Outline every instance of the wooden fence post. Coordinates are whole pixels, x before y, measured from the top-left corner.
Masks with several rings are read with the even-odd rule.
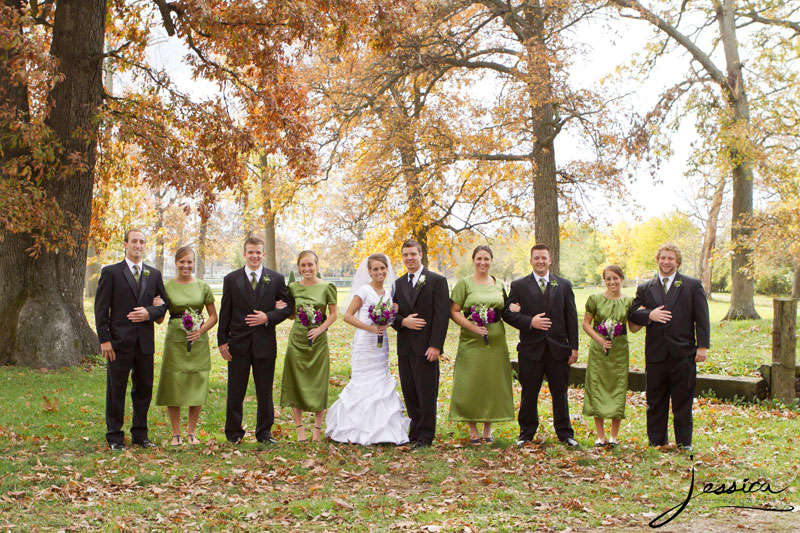
[[[796,339],[795,331],[796,327],[797,301],[790,298],[775,298],[773,302],[774,314],[772,352],[772,366],[770,390],[772,399],[779,399],[787,404],[792,403],[795,398]]]

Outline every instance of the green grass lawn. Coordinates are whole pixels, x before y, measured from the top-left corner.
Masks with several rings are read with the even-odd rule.
[[[644,394],[629,392],[627,417],[621,429],[622,446],[612,451],[595,451],[592,421],[573,422],[582,450],[566,450],[553,435],[549,392],[545,386],[540,397],[541,439],[534,447],[520,451],[513,446],[517,423],[498,424],[495,429],[496,444],[475,449],[467,446],[467,427],[447,420],[457,329],[451,325],[442,366],[437,441],[433,448],[412,452],[405,448],[296,443],[290,410],[277,408],[274,433],[280,445],[264,449],[250,437],[238,447],[223,442],[226,367],[217,352],[213,351],[209,401],[200,417],[200,447],[168,447],[170,432],[164,409],[153,406],[150,413],[151,438],[160,445],[156,450],[111,454],[104,444],[105,366],[95,358],[81,367],[48,372],[14,367],[0,367],[0,530],[110,530],[383,531],[453,531],[646,530],[648,521],[685,499],[694,466],[696,495],[706,482],[732,484],[746,478],[768,483],[781,494],[698,495],[664,531],[724,531],[740,526],[768,531],[800,529],[798,514],[723,508],[717,506],[800,506],[800,413],[775,405],[731,405],[701,398],[695,405],[695,452],[693,458],[674,450],[660,451],[646,447]],[[712,359],[699,371],[754,375],[757,365],[770,359],[771,308],[759,300],[760,321],[720,324],[726,305],[712,301]],[[353,330],[339,320],[330,331],[331,359],[330,404],[349,380],[349,344]],[[279,352],[274,391],[278,405],[288,324],[279,327]],[[643,333],[633,335],[632,366],[643,367]],[[251,430],[256,421],[253,384],[245,404],[245,421]],[[581,414],[582,389],[570,390],[571,414]],[[156,380],[165,325],[157,330]],[[580,310],[591,291],[579,290],[576,294]],[[350,297],[342,290],[339,303],[345,305]],[[515,400],[519,402],[520,389],[515,383]]]

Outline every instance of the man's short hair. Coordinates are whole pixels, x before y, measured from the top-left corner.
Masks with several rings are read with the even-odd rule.
[[[660,256],[663,251],[672,251],[675,255],[679,267],[682,263],[682,255],[680,250],[677,245],[670,243],[664,243],[659,247],[655,256],[656,263]]]
[[[402,243],[401,250],[407,248],[416,247],[420,254],[421,256],[423,252],[421,244],[418,241],[414,239],[409,239]]]
[[[547,245],[543,244],[535,244],[531,249],[530,254],[533,255],[534,250],[545,250],[549,253],[547,254],[550,255],[550,249]]]
[[[265,244],[264,240],[258,237],[250,237],[244,241],[243,251],[246,252],[246,249],[248,245],[254,245],[261,246],[262,250],[266,249],[265,248]]]
[[[136,232],[140,233],[144,236],[144,232],[139,229],[135,228],[131,228],[126,231],[124,235],[124,241],[125,243],[129,242],[129,237],[130,233]]]

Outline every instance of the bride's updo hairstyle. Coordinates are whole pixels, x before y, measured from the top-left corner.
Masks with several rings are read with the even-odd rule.
[[[309,255],[313,256],[316,265],[319,267],[319,262],[318,257],[316,253],[310,250],[304,250],[299,253],[297,260],[297,266],[299,267],[301,261],[304,257]]]
[[[388,268],[389,266],[385,254],[376,253],[370,255],[367,260],[367,271],[371,270],[371,266],[373,261],[378,261],[384,264]]]

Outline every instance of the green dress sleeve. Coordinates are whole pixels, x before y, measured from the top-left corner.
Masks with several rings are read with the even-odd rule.
[[[211,287],[207,283],[203,281],[203,286],[204,304],[206,305],[215,303],[215,298],[212,291]]]
[[[337,290],[336,286],[330,282],[326,288],[325,295],[325,305],[334,305],[338,303]]]
[[[452,291],[451,296],[451,301],[456,304],[463,308],[465,302],[467,297],[467,283],[465,279],[462,279],[457,282]]]
[[[597,311],[596,295],[592,294],[588,298],[585,305],[585,311],[590,314],[594,317],[596,317]]]

